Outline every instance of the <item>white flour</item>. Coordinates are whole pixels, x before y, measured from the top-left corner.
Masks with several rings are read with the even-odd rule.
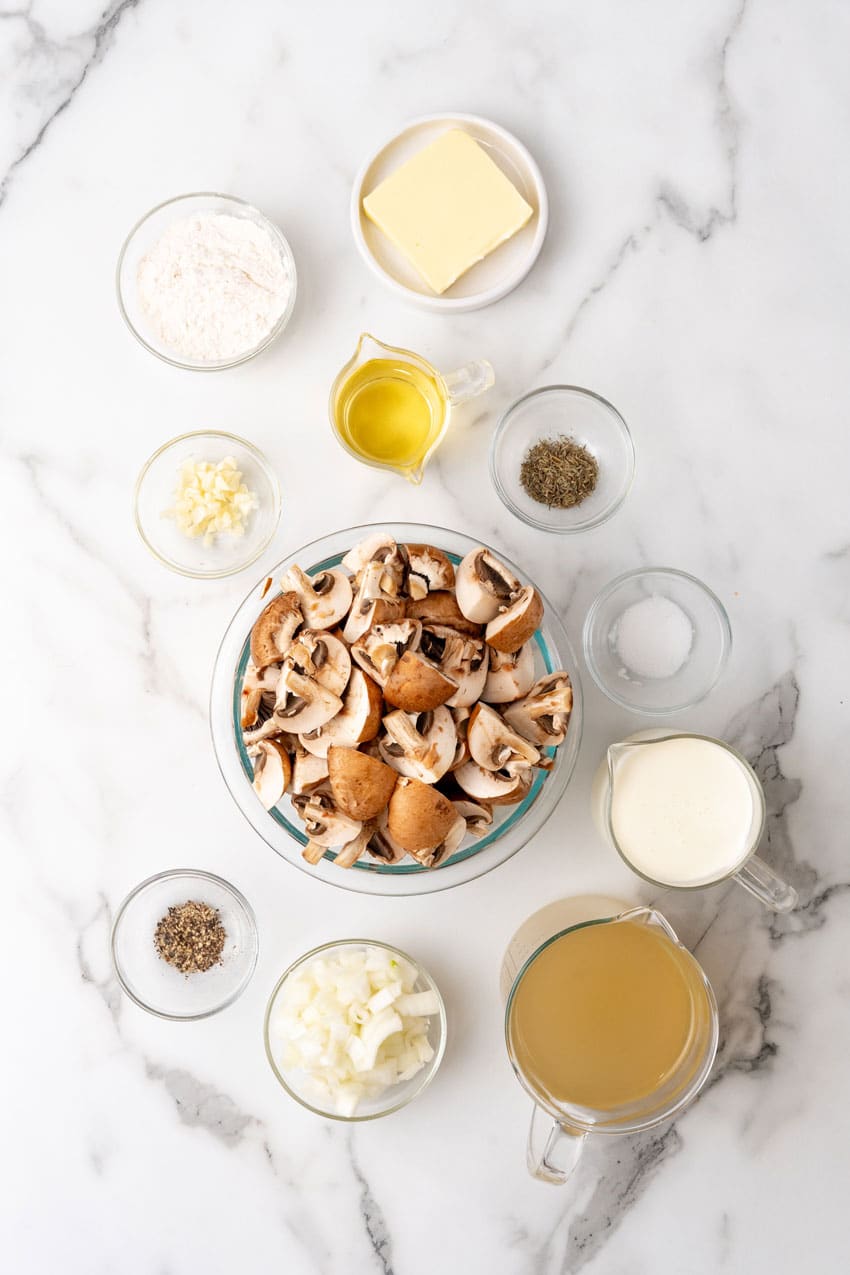
[[[176,354],[192,361],[210,362],[236,358],[254,349],[271,331],[289,303],[293,283],[277,245],[267,230],[247,218],[210,213],[174,221],[139,264],[137,278],[140,305],[158,338]]]

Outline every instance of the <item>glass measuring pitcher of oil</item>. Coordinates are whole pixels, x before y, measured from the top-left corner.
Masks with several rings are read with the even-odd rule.
[[[531,954],[516,974],[507,999],[505,1026],[507,1050],[516,1075],[535,1103],[528,1142],[527,1161],[530,1174],[549,1183],[564,1183],[578,1163],[586,1136],[625,1134],[649,1129],[679,1113],[698,1093],[707,1080],[717,1051],[719,1028],[716,1000],[701,966],[679,941],[668,921],[656,911],[642,906],[608,917],[595,917],[554,933]]]
[[[394,470],[417,485],[422,479],[425,465],[447,431],[452,408],[488,390],[494,383],[493,367],[485,360],[474,361],[451,373],[441,374],[425,360],[409,350],[386,345],[366,332],[359,339],[353,358],[343,367],[333,382],[330,398],[330,420],[339,441],[357,459],[374,467]]]

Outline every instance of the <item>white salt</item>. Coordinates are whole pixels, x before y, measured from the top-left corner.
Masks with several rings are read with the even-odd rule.
[[[617,653],[628,674],[645,679],[662,679],[671,677],[684,665],[690,653],[693,641],[693,628],[687,613],[667,596],[653,594],[633,604],[623,611],[614,625],[613,638]]]

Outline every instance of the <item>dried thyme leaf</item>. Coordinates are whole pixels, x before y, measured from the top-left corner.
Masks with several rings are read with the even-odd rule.
[[[556,438],[542,439],[532,446],[526,454],[521,466],[520,481],[523,488],[532,499],[551,508],[568,509],[580,503],[597,487],[599,469],[597,460],[585,448],[569,437],[562,435]]]

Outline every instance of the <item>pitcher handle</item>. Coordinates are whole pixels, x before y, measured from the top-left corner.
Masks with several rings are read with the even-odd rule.
[[[734,874],[734,878],[763,904],[774,911],[781,913],[792,911],[796,907],[799,900],[797,891],[776,874],[765,862],[753,854],[742,867]]]
[[[447,389],[450,403],[454,405],[459,405],[489,390],[495,384],[495,376],[493,368],[489,361],[483,359],[470,362],[462,367],[442,376]]]
[[[533,1109],[527,1148],[527,1163],[530,1174],[539,1180],[558,1185],[565,1183],[576,1167],[582,1152],[586,1134],[572,1131],[564,1127],[536,1104]]]

